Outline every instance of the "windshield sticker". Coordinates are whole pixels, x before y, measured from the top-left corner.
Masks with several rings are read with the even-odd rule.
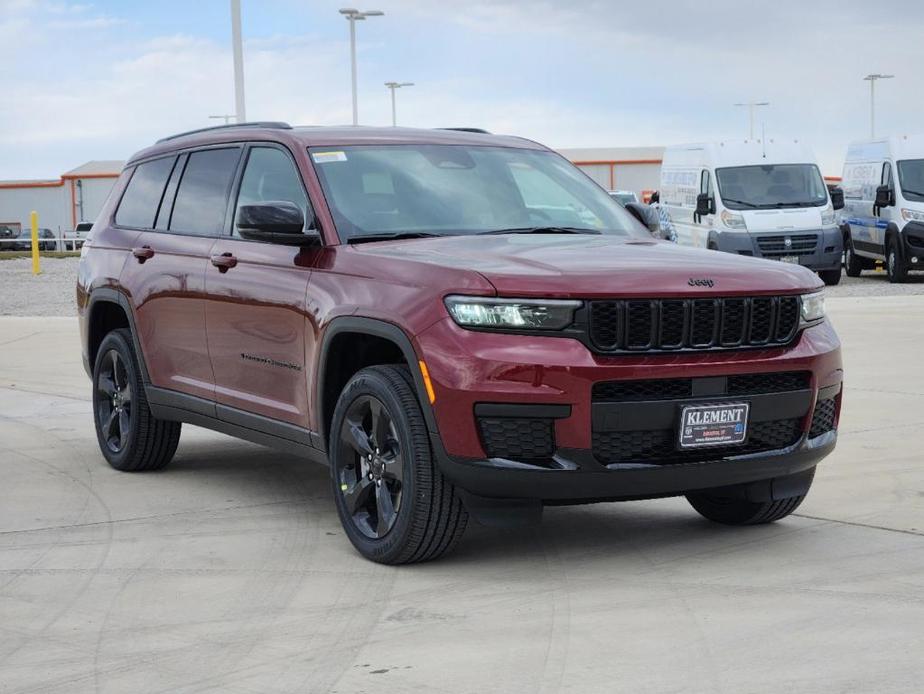
[[[346,153],[342,151],[328,151],[324,152],[314,152],[312,155],[314,162],[319,164],[333,162],[338,162],[347,161]]]

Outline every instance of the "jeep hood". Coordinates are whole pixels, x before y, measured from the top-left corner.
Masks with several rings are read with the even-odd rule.
[[[799,266],[651,240],[589,235],[505,234],[484,236],[457,236],[371,243],[353,246],[360,253],[408,262],[407,272],[416,272],[411,265],[421,264],[477,272],[493,285],[501,296],[530,296],[565,297],[731,295],[750,294],[793,293],[819,288],[824,285],[813,272]]]

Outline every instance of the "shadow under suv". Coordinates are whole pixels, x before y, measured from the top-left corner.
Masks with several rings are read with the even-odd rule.
[[[584,174],[554,152],[525,139],[474,132],[393,128],[293,128],[279,122],[214,128],[166,138],[130,159],[83,248],[77,289],[84,362],[92,377],[94,418],[102,454],[119,471],[162,469],[176,452],[182,422],[203,426],[328,464],[338,513],[349,539],[366,558],[387,564],[438,558],[458,541],[470,515],[489,525],[537,521],[544,505],[684,495],[704,517],[726,524],[769,523],[794,511],[810,488],[816,464],[834,448],[843,380],[839,342],[824,313],[821,281],[806,268],[661,243]]]

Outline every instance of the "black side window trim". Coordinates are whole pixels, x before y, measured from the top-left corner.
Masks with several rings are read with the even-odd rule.
[[[245,144],[243,153],[241,157],[233,180],[233,184],[226,213],[226,219],[223,231],[220,237],[250,243],[263,243],[242,238],[233,234],[233,226],[237,208],[237,204],[244,175],[251,151],[256,148],[268,148],[280,150],[289,158],[305,194],[306,204],[306,230],[315,229],[320,233],[319,224],[304,177],[291,150],[281,143],[268,141],[252,141]]]

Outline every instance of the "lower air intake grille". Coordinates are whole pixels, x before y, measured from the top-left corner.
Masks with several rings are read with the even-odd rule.
[[[715,460],[725,457],[778,450],[795,444],[801,436],[801,418],[752,423],[750,427],[747,442],[739,445],[683,450],[676,450],[676,432],[672,429],[601,432],[593,432],[593,453],[596,459],[604,464],[623,463],[639,463],[663,465]]]
[[[478,424],[483,446],[488,457],[493,458],[502,458],[518,461],[549,460],[555,453],[554,424],[552,419],[536,418],[478,417]]]
[[[809,438],[817,437],[834,429],[836,413],[836,399],[830,399],[821,401],[816,404],[813,414]]]

